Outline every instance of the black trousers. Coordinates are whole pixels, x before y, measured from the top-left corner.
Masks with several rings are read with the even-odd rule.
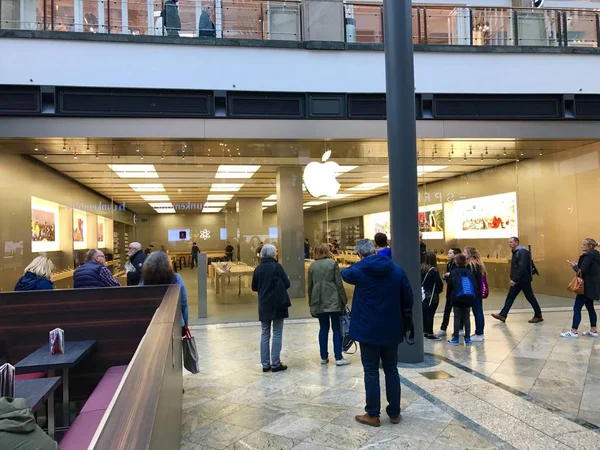
[[[423,324],[424,334],[429,335],[434,334],[433,328],[434,322],[434,317],[438,307],[439,303],[439,299],[434,299],[438,301],[431,302],[431,305],[427,299],[423,303]]]
[[[450,321],[450,315],[453,309],[451,298],[447,297],[446,298],[446,299],[443,316],[443,319],[440,330],[447,331]],[[464,322],[463,324],[462,322],[460,330],[464,328]]]
[[[453,338],[459,339],[459,333],[464,323],[465,338],[469,338],[471,336],[470,307],[455,306],[453,307],[454,315],[454,329]]]
[[[531,282],[524,282],[511,287],[508,292],[504,307],[499,314],[505,318],[508,316],[509,312],[513,305],[515,300],[521,291],[522,291],[526,298],[533,308],[535,317],[542,317],[542,312],[539,304],[533,292],[532,286]]]

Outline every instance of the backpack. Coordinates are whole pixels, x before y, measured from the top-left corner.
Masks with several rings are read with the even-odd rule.
[[[475,287],[472,280],[473,276],[467,269],[461,270],[454,270],[452,281],[452,301],[453,305],[462,306],[470,306],[472,305],[476,295]]]

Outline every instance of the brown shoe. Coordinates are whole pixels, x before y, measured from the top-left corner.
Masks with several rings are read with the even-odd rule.
[[[401,419],[400,415],[399,417],[395,418],[390,417],[390,422],[393,424],[399,424]]]
[[[533,323],[533,324],[542,322],[544,321],[543,317],[539,317],[535,316],[530,320],[529,319],[529,323]]]
[[[492,317],[504,323],[506,322],[506,317],[503,316],[499,314],[492,314]]]
[[[360,423],[374,427],[380,427],[380,418],[378,417],[372,417],[367,414],[356,416],[355,415],[355,420]]]

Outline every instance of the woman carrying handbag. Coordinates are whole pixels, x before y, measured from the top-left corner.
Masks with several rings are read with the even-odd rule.
[[[581,320],[581,311],[584,305],[589,313],[591,327],[589,331],[585,331],[582,335],[596,338],[598,337],[597,322],[597,314],[594,308],[594,301],[600,299],[600,252],[597,251],[598,244],[594,239],[588,238],[583,240],[581,247],[582,253],[577,264],[568,260],[569,264],[577,274],[575,278],[568,287],[569,290],[577,294],[575,299],[573,321],[571,330],[560,334],[565,338],[579,338],[578,330]]]
[[[433,329],[435,313],[439,304],[439,296],[443,289],[443,282],[437,268],[437,258],[434,252],[426,252],[425,259],[421,267],[423,321],[424,337],[429,340],[437,341],[441,341],[441,338],[434,334]]]

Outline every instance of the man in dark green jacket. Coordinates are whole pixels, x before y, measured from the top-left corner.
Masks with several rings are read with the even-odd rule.
[[[34,416],[26,399],[20,398],[0,397],[0,441],[2,450],[59,450],[58,444],[46,434],[42,430],[36,423]]]

